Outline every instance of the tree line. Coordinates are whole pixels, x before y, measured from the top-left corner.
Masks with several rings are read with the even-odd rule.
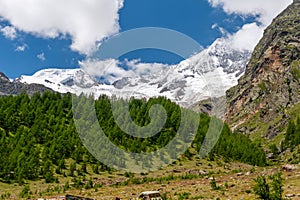
[[[76,131],[73,118],[72,105],[72,98],[71,94],[63,94],[48,92],[41,94],[37,93],[32,96],[25,94],[21,94],[17,96],[12,96],[0,97],[0,181],[10,183],[17,183],[21,184],[26,180],[36,180],[45,179],[46,182],[59,182],[57,175],[71,176],[75,176],[74,171],[79,175],[83,175],[87,173],[87,166],[91,166],[93,173],[112,170],[94,158],[86,149]],[[135,124],[139,126],[147,126],[151,121],[149,116],[150,108],[155,104],[160,104],[165,108],[167,117],[165,125],[159,133],[152,137],[143,139],[130,136],[121,130],[116,123],[112,112],[110,103],[111,99],[106,96],[101,96],[95,102],[95,107],[99,123],[107,136],[113,143],[126,150],[132,152],[151,152],[163,147],[171,141],[174,137],[179,129],[181,118],[181,109],[178,105],[163,97],[147,99],[128,99],[130,115]],[[228,160],[234,160],[255,165],[262,166],[266,165],[265,153],[261,148],[252,143],[248,137],[231,132],[226,124],[222,131],[220,138],[212,151],[208,156],[212,157],[215,155],[221,156]],[[185,156],[191,157],[196,154],[192,149],[199,151],[206,135],[211,118],[204,114],[199,114],[199,127],[195,139],[190,148],[186,151]],[[122,109],[118,115],[122,117]],[[72,163],[66,162],[73,159]]]

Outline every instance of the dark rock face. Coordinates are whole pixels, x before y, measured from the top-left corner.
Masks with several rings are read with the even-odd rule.
[[[8,77],[6,77],[6,75],[4,73],[0,72],[0,83],[9,82],[10,81]]]
[[[34,93],[38,92],[42,93],[46,91],[53,91],[50,89],[45,87],[45,86],[37,84],[25,84],[15,81],[11,82],[8,77],[6,77],[1,71],[0,74],[0,96],[7,95],[16,95],[22,93],[26,93],[30,95],[34,94]]]
[[[278,125],[270,127],[268,131],[269,137],[273,137],[277,135],[280,129],[279,126],[286,125],[286,121],[285,111],[300,102],[300,0],[294,0],[293,4],[289,6],[286,10],[273,20],[272,24],[265,30],[264,36],[254,50],[252,57],[246,68],[245,75],[239,80],[239,84],[227,91],[227,104],[226,121],[230,124],[233,129],[240,130],[244,130],[250,134],[255,131],[253,127],[249,130],[247,123],[255,118],[266,124],[276,117],[282,118]]]
[[[125,86],[130,84],[130,80],[129,82],[128,78],[123,78],[119,80],[114,82],[113,84],[115,88],[119,89],[123,89]]]

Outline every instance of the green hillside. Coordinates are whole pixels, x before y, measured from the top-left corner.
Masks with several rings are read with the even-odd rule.
[[[0,98],[0,150],[1,154],[0,161],[0,174],[1,182],[10,183],[17,183],[21,185],[28,180],[43,180],[48,183],[55,182],[59,182],[59,176],[69,177],[84,176],[87,172],[86,168],[92,168],[95,175],[101,171],[108,171],[112,170],[95,159],[86,149],[83,145],[75,129],[72,110],[71,95],[63,95],[56,93],[47,92],[42,95],[36,94],[31,97],[25,94]],[[141,126],[147,125],[149,122],[148,112],[152,105],[158,103],[164,106],[167,112],[168,119],[162,131],[157,135],[153,137],[145,139],[134,138],[123,133],[114,121],[108,97],[102,96],[95,103],[98,116],[99,122],[109,139],[121,148],[133,152],[149,152],[162,147],[170,141],[176,133],[180,116],[180,110],[179,106],[164,98],[150,99],[149,101],[132,99],[130,102],[130,112],[135,123]],[[265,153],[259,147],[255,145],[245,136],[232,133],[229,128],[225,125],[218,143],[210,154],[210,157],[217,155],[229,160],[235,160],[255,165],[263,166],[266,165]],[[208,116],[201,114],[199,128],[194,142],[192,146],[184,155],[190,157],[197,155],[207,131],[210,120]]]

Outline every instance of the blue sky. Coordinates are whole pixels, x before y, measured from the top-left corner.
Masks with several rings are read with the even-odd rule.
[[[163,27],[181,32],[192,38],[205,47],[209,45],[216,39],[225,35],[233,35],[243,29],[244,25],[254,23],[254,28],[261,30],[269,23],[271,18],[284,8],[292,0],[281,0],[281,5],[273,9],[267,8],[275,2],[270,1],[260,6],[270,10],[269,15],[263,8],[261,13],[257,11],[255,3],[245,6],[245,9],[235,8],[236,0],[162,0],[97,0],[95,5],[80,5],[85,1],[78,1],[78,6],[69,1],[59,7],[62,11],[52,12],[51,8],[57,10],[58,0],[49,1],[47,6],[28,3],[28,7],[33,6],[41,9],[36,13],[29,13],[18,10],[23,1],[17,0],[2,0],[0,4],[0,71],[5,73],[9,78],[15,78],[21,75],[30,75],[43,68],[79,68],[78,62],[85,59],[93,45],[105,38],[119,32],[142,27]],[[176,64],[182,59],[178,56],[167,52],[147,49],[136,51],[125,55],[121,59],[141,59],[141,62],[157,62],[169,64]],[[264,17],[263,13],[267,13]]]

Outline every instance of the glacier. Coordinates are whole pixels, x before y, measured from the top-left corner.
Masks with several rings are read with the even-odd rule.
[[[32,83],[41,84],[53,90],[61,93],[86,94],[93,94],[96,99],[101,95],[114,96],[120,98],[147,98],[163,96],[175,102],[184,107],[190,107],[202,100],[224,96],[226,91],[237,84],[240,77],[244,73],[246,65],[250,58],[252,52],[245,50],[236,50],[231,47],[224,37],[216,40],[213,44],[199,53],[192,56],[176,65],[170,66],[154,74],[148,74],[138,77],[122,77],[118,80],[110,84],[104,84],[100,82],[93,76],[82,69],[45,69],[37,72],[31,76],[22,76],[14,81],[19,81],[23,83],[32,84]]]

